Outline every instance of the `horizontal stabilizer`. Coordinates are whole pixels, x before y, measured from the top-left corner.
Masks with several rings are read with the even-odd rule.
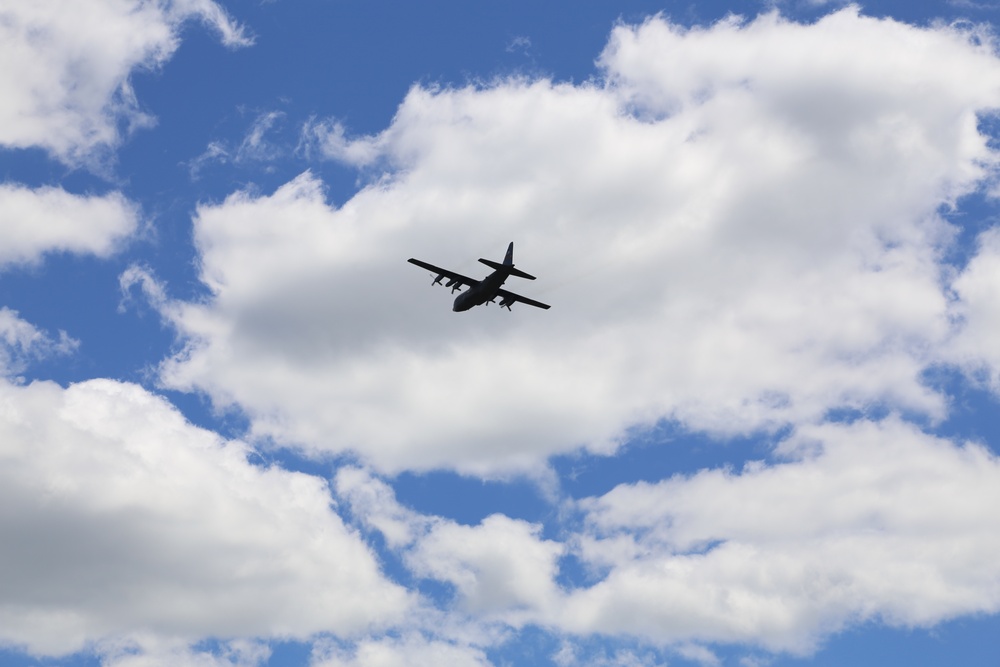
[[[531,280],[535,280],[536,277],[513,267],[514,266],[507,265],[491,260],[480,258],[478,261],[496,270],[502,270],[508,273],[509,275]]]

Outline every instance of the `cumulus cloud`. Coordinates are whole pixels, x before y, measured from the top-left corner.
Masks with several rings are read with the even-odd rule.
[[[532,618],[558,600],[558,589],[554,582],[558,569],[558,560],[563,551],[562,544],[540,538],[541,527],[494,513],[476,526],[465,526],[450,522],[437,522],[408,555],[409,568],[417,574],[450,583],[455,587],[463,608],[478,615],[505,615],[508,622],[516,623],[517,611],[530,610]]]
[[[704,643],[740,643],[778,652],[809,653],[828,636],[852,624],[875,621],[899,627],[927,627],[958,616],[1000,611],[1000,569],[992,556],[1000,546],[1000,458],[977,442],[956,443],[926,433],[894,416],[879,422],[831,423],[801,427],[777,447],[778,463],[751,462],[741,471],[714,469],[653,483],[623,484],[603,496],[577,501],[583,529],[565,531],[562,541],[543,539],[537,526],[496,514],[473,526],[419,513],[398,504],[388,484],[357,468],[346,468],[337,473],[336,490],[363,524],[380,531],[413,574],[452,584],[457,594],[450,612],[517,627],[530,622],[576,638],[629,635],[704,664],[718,664],[718,658]],[[592,571],[596,583],[557,584],[562,557],[571,554]],[[336,648],[331,664],[362,664],[362,653],[388,650],[375,641],[373,647]],[[567,665],[580,653],[569,639],[553,659]],[[624,651],[639,665],[656,659]],[[475,645],[446,642],[451,648]]]
[[[564,546],[556,541],[542,539],[541,526],[495,513],[474,526],[463,525],[442,517],[423,515],[399,504],[390,486],[365,470],[348,467],[340,470],[334,479],[337,494],[348,502],[352,512],[369,528],[380,532],[390,548],[401,554],[408,569],[418,577],[448,583],[454,588],[458,608],[485,621],[497,621],[517,625],[527,618],[534,619],[558,602],[560,595],[555,579]]]
[[[554,659],[561,664],[580,660],[573,640],[596,636],[632,637],[709,666],[720,660],[705,644],[734,642],[776,652],[809,653],[824,639],[852,624],[875,621],[899,627],[927,627],[962,615],[1000,612],[1000,568],[993,557],[1000,544],[1000,458],[978,442],[957,443],[927,434],[895,416],[884,420],[802,426],[777,446],[775,463],[750,462],[741,470],[711,469],[654,483],[623,484],[604,495],[571,502],[582,521],[575,529],[567,522],[559,540],[544,539],[538,526],[496,514],[473,526],[419,513],[400,505],[387,484],[362,469],[345,468],[336,475],[335,490],[367,528],[379,531],[412,574],[450,584],[457,595],[445,605],[447,612],[516,628],[533,623],[569,637]],[[559,583],[565,557],[572,556],[591,574],[586,581]]]
[[[410,90],[389,128],[376,137],[351,138],[335,123],[328,130],[328,154],[358,165],[387,164],[393,169],[338,207],[326,199],[321,181],[308,171],[270,194],[237,191],[223,202],[199,206],[194,222],[203,281],[213,292],[205,302],[170,304],[166,311],[185,347],[160,368],[165,386],[206,393],[218,405],[238,404],[251,418],[252,434],[317,454],[350,451],[383,472],[448,468],[484,476],[535,470],[550,455],[579,448],[610,454],[632,431],[665,420],[723,436],[820,421],[831,409],[888,406],[937,419],[946,414],[945,400],[920,380],[954,331],[942,255],[955,233],[937,211],[984,183],[995,159],[977,128],[977,112],[1000,106],[1000,64],[981,34],[948,27],[923,28],[861,16],[851,7],[804,26],[770,13],[748,23],[734,18],[706,28],[684,29],[660,17],[616,28],[599,60],[606,82],[581,85],[512,79],[484,87]],[[554,304],[551,311],[479,309],[460,315],[451,313],[448,292],[428,289],[429,279],[404,261],[412,256],[479,277],[476,257],[498,257],[513,238],[517,263],[541,278],[509,287]]]
[[[978,28],[913,27],[846,9],[804,26],[772,14],[688,30],[660,17],[616,28],[599,60],[603,80],[578,85],[520,78],[455,89],[413,87],[384,133],[359,137],[335,120],[309,122],[302,146],[375,175],[371,184],[344,203],[329,202],[320,179],[308,171],[268,195],[252,189],[197,207],[193,232],[208,298],[180,302],[144,266],[133,265],[119,278],[125,299],[136,286],[177,330],[181,349],[158,369],[164,387],[207,394],[218,407],[237,406],[251,419],[250,439],[299,448],[313,456],[350,452],[365,466],[341,468],[332,482],[251,462],[253,449],[191,425],[165,400],[133,384],[99,379],[70,386],[0,380],[0,641],[39,655],[62,655],[89,646],[108,666],[197,665],[252,667],[269,661],[268,638],[316,638],[314,665],[489,665],[484,648],[508,628],[534,624],[569,637],[553,658],[559,665],[578,661],[577,638],[632,635],[705,665],[720,663],[707,643],[740,641],[776,651],[807,652],[830,633],[862,620],[923,627],[963,614],[1000,612],[1000,459],[983,446],[935,438],[895,417],[869,422],[866,411],[917,414],[925,424],[947,415],[946,399],[921,381],[929,366],[953,363],[1000,389],[995,333],[1000,322],[1000,232],[982,233],[977,254],[956,276],[943,260],[956,232],[937,212],[993,179],[997,159],[977,126],[977,114],[1000,106],[1000,61]],[[179,25],[194,17],[214,26],[230,47],[250,40],[211,0],[91,0],[68,7],[0,1],[0,58],[1,93],[0,145],[38,146],[70,164],[118,143],[122,127],[148,124],[128,86],[130,72],[164,63],[177,47]],[[664,420],[720,436],[790,429],[774,461],[619,487],[604,496],[569,502],[577,517],[550,538],[540,525],[496,514],[468,526],[404,507],[380,475],[444,468],[490,477],[519,473],[542,477],[548,456],[580,449],[609,455],[634,432]],[[85,196],[8,184],[0,186],[0,267],[36,263],[53,251],[109,255],[136,228],[138,213],[121,195]],[[451,314],[449,295],[404,261],[412,255],[478,277],[477,256],[497,258],[513,238],[517,264],[541,278],[508,287],[554,304],[552,311],[481,309]],[[13,375],[34,357],[71,352],[78,343],[61,331],[57,339],[0,307],[0,372]],[[216,142],[190,165],[274,158],[267,136],[282,114],[260,114],[238,148]],[[408,582],[442,582],[455,595],[432,602],[385,578],[362,533],[377,531]],[[653,664],[651,651],[602,650],[593,664]],[[569,585],[559,571],[568,556],[583,564],[591,578]],[[856,423],[826,423],[831,409],[860,413]],[[359,523],[347,527],[335,510],[340,502]],[[208,636],[220,641],[211,654],[195,644]]]
[[[76,195],[56,187],[45,187],[34,189],[11,183],[0,184],[0,269],[17,264],[38,264],[46,254],[61,252],[96,255],[104,258],[116,250],[123,240],[133,233],[137,227],[139,215],[137,207],[119,193],[113,192],[103,195]]]
[[[625,633],[660,642],[707,641],[757,644],[771,650],[801,652],[813,650],[820,639],[854,622],[876,620],[902,627],[928,626],[959,615],[1000,612],[1000,568],[992,556],[1000,546],[1000,458],[976,442],[960,446],[926,434],[894,417],[885,421],[803,427],[778,447],[786,462],[772,466],[751,464],[741,472],[709,470],[660,482],[622,485],[602,497],[581,501],[589,529],[579,537],[579,553],[586,562],[605,573],[603,581],[569,595],[562,627],[575,632]]]
[[[384,578],[371,551],[331,508],[329,488],[321,478],[250,464],[251,450],[243,443],[228,440],[189,424],[167,401],[134,385],[110,380],[93,380],[63,388],[47,381],[20,386],[0,382],[0,530],[5,536],[0,548],[0,640],[39,655],[62,655],[93,645],[114,665],[175,664],[170,657],[197,656],[188,645],[209,636],[225,640],[245,637],[306,638],[319,632],[350,636],[397,620],[413,604],[410,594]],[[249,645],[233,645],[227,655],[198,657],[204,664],[256,664],[261,652]]]
[[[120,128],[148,125],[154,120],[140,109],[128,80],[133,70],[156,68],[169,59],[178,46],[180,26],[189,19],[198,19],[218,30],[225,44],[235,47],[251,43],[243,30],[212,0],[85,0],[69,3],[52,0],[25,1],[3,0],[0,4],[0,96],[0,146],[11,148],[41,147],[63,162],[76,163],[93,156],[97,150],[115,147],[120,137]]]

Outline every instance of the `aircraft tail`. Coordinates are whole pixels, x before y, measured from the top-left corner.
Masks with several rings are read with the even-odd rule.
[[[481,258],[478,261],[497,270],[504,270],[510,275],[532,280],[537,278],[521,270],[514,268],[513,259],[513,242],[510,242],[504,260],[502,264],[495,261]]]

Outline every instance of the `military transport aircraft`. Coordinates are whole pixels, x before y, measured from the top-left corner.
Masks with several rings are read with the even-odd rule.
[[[480,258],[480,262],[494,269],[492,273],[481,280],[475,280],[449,270],[444,269],[410,257],[408,262],[433,272],[437,275],[432,284],[442,284],[441,280],[448,279],[445,287],[452,287],[452,292],[459,291],[463,285],[470,286],[468,290],[460,294],[455,300],[453,308],[454,312],[460,312],[485,303],[494,302],[497,297],[501,297],[500,306],[510,310],[513,303],[518,302],[544,309],[550,309],[549,305],[521,296],[501,288],[506,279],[511,276],[515,276],[535,281],[535,277],[515,268],[513,262],[513,242],[511,242],[507,250],[503,263]]]

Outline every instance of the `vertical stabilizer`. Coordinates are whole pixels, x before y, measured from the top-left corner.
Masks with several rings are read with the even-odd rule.
[[[513,266],[513,241],[511,241],[509,245],[504,259],[503,264],[507,266]]]

